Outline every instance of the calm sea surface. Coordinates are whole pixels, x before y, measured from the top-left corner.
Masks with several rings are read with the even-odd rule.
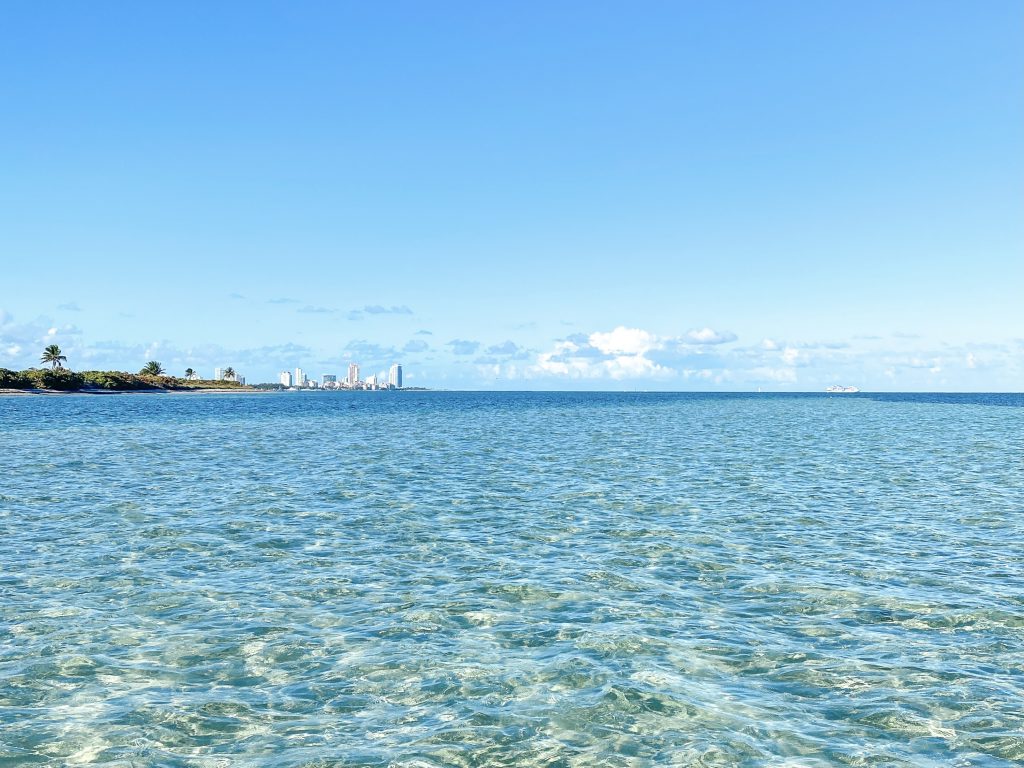
[[[1024,764],[1024,396],[906,396],[406,393],[0,397],[0,766],[92,764],[110,766],[826,766],[830,765],[1007,766]]]

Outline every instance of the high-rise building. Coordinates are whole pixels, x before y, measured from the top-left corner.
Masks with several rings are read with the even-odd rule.
[[[286,387],[292,387],[292,376],[291,372],[287,371],[282,371],[279,375],[279,380],[280,384]]]
[[[217,367],[214,370],[213,380],[218,381],[223,380],[224,376],[223,375],[223,369]]]
[[[332,374],[322,374],[321,378],[322,386],[326,387],[329,385],[336,385],[337,380],[337,376]]]
[[[294,373],[294,386],[301,388],[306,385],[306,377],[303,371],[300,367],[296,367]]]
[[[348,368],[348,376],[347,381],[350,386],[354,386],[359,380],[359,365],[355,363],[351,363]]]
[[[368,389],[376,389],[378,382],[376,375],[370,375],[365,381],[365,387]]]
[[[396,362],[390,367],[388,381],[389,386],[399,389],[403,387],[403,375],[402,366]]]

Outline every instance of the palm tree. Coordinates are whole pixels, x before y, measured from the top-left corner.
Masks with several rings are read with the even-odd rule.
[[[185,370],[185,376],[187,380],[192,380],[196,377],[196,373],[193,368],[190,367]]]
[[[149,361],[140,371],[140,375],[144,375],[159,376],[164,374],[164,368],[158,361]]]
[[[68,359],[61,352],[59,346],[55,344],[51,344],[45,348],[40,363],[51,363],[54,369],[63,367],[62,363]]]
[[[236,377],[236,371],[231,367],[229,367],[224,370],[223,375],[223,379],[234,381]]]

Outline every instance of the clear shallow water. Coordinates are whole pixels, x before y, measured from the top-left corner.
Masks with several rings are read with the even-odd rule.
[[[215,766],[464,766],[829,765],[1006,766],[1024,763],[1024,396],[788,396],[360,393],[347,394],[0,397],[0,765]]]

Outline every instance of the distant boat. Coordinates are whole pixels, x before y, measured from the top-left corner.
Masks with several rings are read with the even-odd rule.
[[[826,393],[834,394],[857,393],[860,391],[858,387],[852,386],[833,385],[826,388]]]

